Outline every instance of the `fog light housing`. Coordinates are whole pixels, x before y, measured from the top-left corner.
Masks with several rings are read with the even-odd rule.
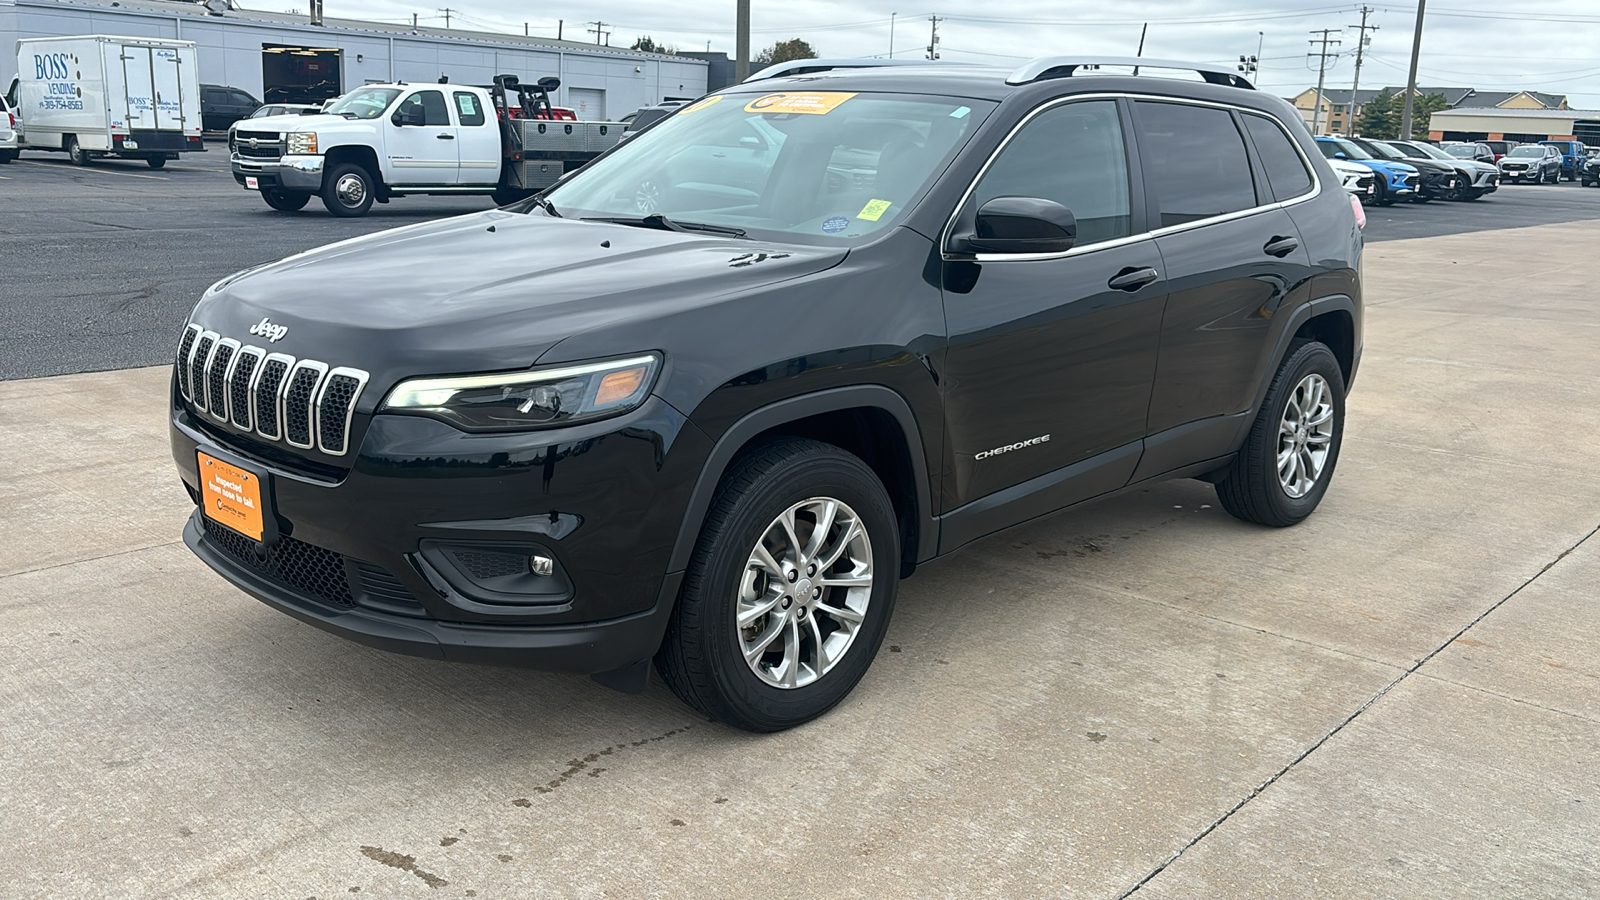
[[[572,584],[557,562],[555,555],[543,546],[529,543],[449,543],[429,540],[422,542],[416,558],[417,567],[446,600],[468,609],[483,605],[479,612],[508,611],[507,607],[548,606],[569,603],[573,596]]]

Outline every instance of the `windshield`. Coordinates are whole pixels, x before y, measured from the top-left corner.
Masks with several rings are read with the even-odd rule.
[[[1544,147],[1539,145],[1524,145],[1512,149],[1508,156],[1520,158],[1528,157],[1537,158],[1541,158],[1546,155],[1546,151]]]
[[[360,119],[371,119],[378,118],[402,91],[395,88],[366,87],[357,89],[336,100],[326,111],[331,114],[349,116]]]
[[[1406,158],[1407,154],[1403,153],[1395,148],[1379,142],[1364,142],[1358,145],[1367,150],[1377,158],[1393,160],[1401,160]]]
[[[1445,148],[1447,154],[1455,158],[1462,159],[1471,159],[1475,158],[1477,154],[1477,150],[1473,145],[1455,145]]]
[[[893,226],[995,105],[988,101],[920,95],[810,91],[762,94],[742,93],[715,95],[681,109],[546,194],[564,217],[633,219],[661,216],[674,223],[691,223],[741,231],[771,239],[827,243],[860,239]]]
[[[1397,146],[1403,149],[1412,150],[1430,158],[1453,162],[1456,158],[1433,145],[1421,143],[1410,143]]]
[[[1365,160],[1373,158],[1371,154],[1352,143],[1342,140],[1319,140],[1318,144],[1324,156],[1331,159],[1339,153],[1343,153],[1347,158]]]

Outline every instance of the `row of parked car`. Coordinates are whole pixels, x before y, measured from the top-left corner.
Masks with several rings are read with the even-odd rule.
[[[1526,144],[1509,141],[1460,142],[1438,145],[1423,141],[1371,140],[1353,137],[1332,136],[1316,138],[1320,150],[1343,179],[1345,189],[1368,202],[1386,206],[1402,200],[1425,202],[1437,199],[1471,201],[1491,193],[1504,183],[1555,183],[1561,178],[1580,179],[1583,186],[1600,185],[1600,148],[1589,148],[1577,141],[1548,141]]]

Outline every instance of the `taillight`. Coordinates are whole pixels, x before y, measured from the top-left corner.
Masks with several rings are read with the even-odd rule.
[[[1358,197],[1350,194],[1349,198],[1356,220],[1359,229],[1364,230],[1367,223],[1367,218],[1365,214],[1364,209]]]

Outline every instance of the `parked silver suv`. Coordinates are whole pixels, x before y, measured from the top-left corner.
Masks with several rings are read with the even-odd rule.
[[[1498,162],[1503,182],[1557,183],[1560,178],[1563,155],[1558,147],[1539,144],[1524,144],[1513,148]]]

